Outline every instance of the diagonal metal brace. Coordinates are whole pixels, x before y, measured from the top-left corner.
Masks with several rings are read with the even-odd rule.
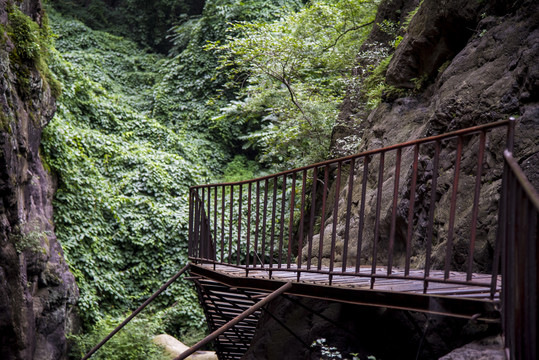
[[[190,264],[188,264],[184,267],[166,283],[157,291],[149,298],[137,309],[127,318],[110,333],[98,344],[87,353],[81,360],[85,360],[89,358],[107,342],[128,323],[150,303],[159,295],[164,291],[185,272],[190,268]]]

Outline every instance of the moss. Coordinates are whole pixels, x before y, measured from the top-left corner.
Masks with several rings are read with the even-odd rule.
[[[4,111],[0,112],[0,130],[2,130],[6,132],[11,132],[10,119],[10,117],[4,113]]]
[[[403,24],[403,27],[405,30],[408,29],[410,23],[413,18],[417,13],[421,6],[423,2],[423,0],[421,0],[416,8],[409,12]]]
[[[30,96],[30,75],[32,69],[36,69],[51,89],[53,96],[57,97],[60,95],[61,87],[59,82],[55,79],[47,65],[47,60],[51,43],[50,39],[51,37],[46,14],[43,15],[43,22],[41,27],[29,17],[16,7],[12,5],[8,7],[8,14],[9,24],[7,28],[7,33],[15,46],[14,50],[10,54],[10,61],[13,70],[17,78],[17,87],[21,96],[27,98]]]
[[[10,235],[10,239],[13,243],[16,249],[19,254],[23,252],[28,251],[35,253],[42,251],[42,246],[41,244],[44,239],[47,238],[47,232],[41,230],[38,221],[34,221],[30,223],[23,223],[16,225]]]
[[[438,75],[442,74],[448,67],[451,63],[451,60],[448,60],[442,64],[438,70]]]

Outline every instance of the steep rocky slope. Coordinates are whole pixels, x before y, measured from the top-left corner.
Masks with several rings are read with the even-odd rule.
[[[539,4],[534,1],[512,1],[424,0],[410,23],[387,68],[381,103],[372,111],[365,105],[368,89],[360,86],[350,90],[350,94],[343,104],[339,124],[335,129],[333,143],[337,154],[341,153],[342,139],[360,138],[360,150],[374,149],[410,140],[517,116],[515,155],[534,185],[539,188],[539,91]],[[328,343],[342,350],[359,352],[363,356],[373,354],[387,358],[437,358],[463,343],[497,332],[499,328],[454,319],[388,310],[353,307],[346,305],[303,302],[337,323],[341,328],[283,300],[272,305],[272,312],[297,321],[286,323],[300,338],[293,338],[269,315],[262,320],[247,358],[254,358],[264,351],[273,351],[271,346],[302,349],[287,358],[317,357],[307,347],[316,338],[328,338]],[[474,271],[489,269],[494,244],[501,175],[501,150],[504,145],[504,133],[493,134],[487,155],[485,169],[488,181],[481,188],[481,203]],[[404,14],[420,2],[415,1],[385,0],[380,7],[377,22],[402,20]],[[372,228],[374,223],[376,176],[369,178],[365,228]],[[391,210],[390,199],[383,198],[379,244],[388,243],[384,235],[389,233]],[[376,25],[369,42],[382,42],[391,51],[391,38]],[[437,242],[435,248],[444,249],[447,223],[436,223]],[[414,218],[417,224],[426,224],[426,213],[420,201],[415,208]],[[466,237],[459,235],[455,242],[453,266],[459,268],[459,247]],[[435,250],[432,259],[433,267],[440,267],[444,253]],[[394,182],[393,170],[388,166],[383,180],[390,185]],[[337,239],[343,235],[345,214],[340,212]],[[440,214],[447,210],[442,203],[448,199],[441,192],[437,201]],[[464,147],[463,159],[474,158],[473,149],[469,144]],[[410,172],[403,171],[400,182],[403,188],[410,183]],[[359,221],[352,219],[350,237],[356,239]],[[407,227],[406,211],[398,214],[397,225]],[[465,215],[471,211],[471,206],[465,198],[459,211]],[[451,176],[441,176],[440,188],[449,188]],[[328,211],[324,228],[329,233],[333,219]],[[359,204],[360,192],[354,188],[352,203]],[[365,232],[364,245],[373,241],[373,233]],[[462,173],[470,173],[471,161],[463,163]],[[441,161],[454,150],[447,148],[442,150]],[[425,260],[419,256],[413,260],[419,267]],[[454,172],[451,164],[443,168],[449,175]],[[426,157],[423,166],[428,167],[432,160]],[[406,208],[406,202],[401,202],[399,208]],[[456,227],[467,226],[457,222]],[[411,163],[403,157],[403,163]]]
[[[69,321],[70,310],[78,295],[76,284],[63,258],[63,252],[54,234],[51,203],[54,189],[52,176],[44,169],[40,155],[41,132],[55,112],[54,85],[43,64],[46,49],[40,41],[45,41],[43,10],[41,0],[26,0],[22,1],[0,0],[0,104],[2,108],[0,117],[0,359],[62,359],[66,357],[66,328],[70,326]]]
[[[387,69],[386,84],[406,92],[408,96],[396,98],[388,96],[370,113],[349,111],[348,116],[361,119],[361,150],[374,149],[405,141],[505,119],[513,116],[518,118],[515,142],[515,155],[531,180],[538,186],[539,146],[539,106],[537,94],[539,71],[539,6],[534,2],[484,2],[452,0],[442,3],[425,0],[412,20]],[[478,252],[474,260],[474,271],[488,269],[494,244],[501,173],[501,151],[504,144],[504,133],[493,134],[488,147],[484,171],[488,181],[481,186],[480,221],[478,228]],[[435,243],[438,249],[443,249],[448,216],[447,196],[439,192],[436,231],[439,243]],[[374,227],[375,190],[376,180],[369,178],[366,228]],[[465,145],[462,158],[467,159],[460,168],[463,174],[474,174],[474,143]],[[391,199],[384,197],[382,201],[381,234],[390,234]],[[460,218],[467,222],[472,209],[471,198],[461,197],[459,205]],[[428,209],[419,201],[415,208],[414,223],[426,225]],[[449,189],[452,180],[453,166],[449,165],[443,167],[447,176],[440,176],[438,189]],[[459,247],[467,241],[467,232],[462,230],[454,244],[455,258],[452,264],[458,269]],[[407,224],[407,211],[399,211],[397,222],[403,230],[397,235],[403,238]],[[460,192],[472,194],[473,182],[462,175]],[[410,185],[411,173],[408,168],[401,176],[401,193]],[[394,170],[389,166],[384,176],[385,183],[394,182]],[[449,146],[441,151],[441,164],[455,150]],[[442,263],[444,254],[441,250],[433,255],[434,266]],[[403,164],[411,164],[410,154],[403,154]],[[360,191],[354,191],[353,204],[360,199]],[[424,158],[424,167],[432,166],[432,159]],[[399,202],[399,209],[407,209],[407,201]],[[467,224],[457,222],[456,227],[465,229]],[[348,104],[343,113],[355,107]],[[357,233],[357,220],[351,231]],[[418,237],[427,230],[420,227]],[[366,234],[368,240],[372,240],[373,234]],[[417,258],[416,263],[420,264],[425,259]],[[385,239],[383,235],[377,240],[383,243]],[[326,225],[331,224],[333,218],[328,218]]]

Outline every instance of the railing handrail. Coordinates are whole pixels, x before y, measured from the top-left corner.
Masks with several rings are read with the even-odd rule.
[[[506,147],[512,149],[515,119],[504,120],[410,141],[244,181],[194,186],[190,188],[190,260],[197,263],[222,264],[244,268],[248,272],[255,267],[268,269],[270,273],[275,269],[296,272],[299,281],[301,273],[312,271],[329,275],[330,285],[334,275],[355,273],[361,278],[365,274],[360,265],[370,265],[371,290],[377,278],[422,277],[426,294],[429,282],[462,283],[472,286],[480,286],[474,279],[474,269],[486,269],[490,264],[475,262],[477,234],[486,240],[486,234],[476,232],[482,225],[478,215],[483,204],[482,195],[483,185],[489,186],[483,170],[491,144],[492,129],[506,127]],[[453,262],[454,247],[462,240],[467,241],[467,251],[464,267]],[[490,273],[491,299],[497,296],[499,279],[495,270]],[[410,251],[419,240],[423,244],[420,256],[425,258],[411,267],[411,254],[417,258],[417,250]],[[430,257],[440,248],[433,247],[443,242],[445,259],[438,258],[435,266]],[[466,277],[465,281],[453,277],[452,272],[457,266]],[[444,270],[435,280],[430,274],[431,268]],[[360,219],[354,225],[357,232],[352,236],[350,218]],[[463,160],[464,151],[471,151],[473,159]],[[368,200],[371,216],[367,220],[365,204]],[[341,232],[337,240],[337,223],[340,216]],[[405,269],[403,274],[393,272],[393,267]],[[466,205],[464,217],[460,216],[462,203]],[[439,213],[438,206],[446,206],[448,211]],[[458,228],[463,225],[469,226],[464,234]],[[415,201],[422,207],[414,211]],[[386,266],[382,273],[376,269],[380,266]],[[458,180],[463,176],[469,176],[468,181]],[[435,223],[445,225],[440,236],[440,226]],[[472,193],[463,193],[462,189],[469,189]],[[400,180],[401,167],[404,175]],[[499,146],[496,140],[492,146]]]
[[[269,179],[320,167],[363,157],[402,148],[443,140],[455,138],[461,136],[477,133],[491,129],[508,125],[512,119],[507,119],[487,124],[479,125],[446,133],[418,139],[381,148],[370,150],[336,159],[332,159],[309,165],[280,172],[256,178],[234,182],[213,183],[190,186],[190,190],[212,187],[218,187],[242,185],[259,182]]]

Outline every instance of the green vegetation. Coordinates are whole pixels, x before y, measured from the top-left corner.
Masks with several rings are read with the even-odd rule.
[[[238,33],[231,24],[252,21],[268,21],[277,17],[284,12],[296,10],[301,6],[298,0],[274,0],[270,1],[252,0],[239,2],[230,0],[206,1],[203,16],[188,19],[172,29],[174,45],[170,56],[162,65],[163,80],[154,90],[153,116],[168,127],[182,130],[189,134],[194,141],[198,142],[203,150],[202,157],[206,159],[206,164],[213,172],[220,171],[222,167],[236,155],[241,154],[252,160],[257,154],[253,150],[244,148],[245,142],[242,137],[260,128],[261,114],[246,113],[245,116],[232,119],[222,119],[222,109],[235,101],[242,85],[243,81],[231,82],[232,70],[219,69],[218,53],[204,49],[206,44],[227,41],[227,35]]]
[[[166,53],[171,45],[167,38],[168,30],[183,17],[200,15],[205,1],[195,0],[156,0],[152,1],[140,0],[53,0],[51,5],[63,14],[81,21],[93,29],[105,31],[115,35],[129,38],[144,47],[150,48],[161,53]]]
[[[10,54],[10,62],[17,77],[17,83],[19,91],[24,98],[30,96],[30,73],[32,69],[37,69],[39,73],[48,84],[50,86],[53,96],[58,96],[61,91],[61,85],[52,74],[49,69],[47,62],[51,45],[51,37],[48,22],[48,17],[44,15],[41,27],[18,8],[9,3],[7,9],[9,24],[7,28],[7,34],[15,46],[14,50]]]
[[[226,43],[214,42],[207,49],[220,51],[221,68],[233,67],[233,81],[245,83],[235,99],[228,104],[214,120],[227,123],[254,121],[257,127],[241,138],[247,141],[245,146],[260,154],[259,160],[269,165],[279,164],[281,169],[319,161],[327,156],[331,131],[338,114],[338,106],[342,100],[349,81],[347,75],[351,73],[351,68],[374,19],[377,1],[353,1],[349,0],[329,1],[311,1],[308,6],[297,12],[283,13],[278,21],[272,22],[259,21],[236,24]]]
[[[321,360],[339,359],[343,359],[343,354],[335,347],[328,345],[325,338],[319,338],[311,343],[311,348],[319,349],[321,357]],[[350,353],[351,358],[351,360],[361,360],[357,353]],[[367,357],[367,360],[376,360],[376,357],[371,355]],[[345,356],[345,360],[350,358],[346,357]]]
[[[152,335],[160,330],[154,322],[142,317],[137,317],[124,328],[93,356],[92,359],[113,360],[145,360],[149,359],[156,360],[164,360],[171,358],[165,354],[163,349],[152,342]],[[75,345],[71,353],[72,358],[79,359],[83,357],[86,353],[98,343],[117,326],[117,319],[105,318],[98,322],[91,332],[83,336],[77,335],[69,336]]]
[[[208,172],[198,162],[197,147],[185,140],[185,134],[173,131],[144,114],[144,109],[138,109],[130,104],[148,105],[146,83],[140,81],[136,70],[155,63],[155,56],[142,53],[130,42],[107,34],[93,31],[76,21],[65,20],[52,12],[54,30],[58,35],[57,48],[64,54],[52,53],[52,68],[65,86],[59,101],[56,116],[44,132],[43,146],[49,166],[60,175],[59,187],[54,200],[56,230],[80,289],[81,295],[78,305],[85,324],[90,325],[107,315],[119,316],[141,303],[186,262],[187,202],[187,186],[206,181]],[[196,304],[196,296],[186,281],[179,281],[158,299],[154,310],[167,307],[177,301],[189,311],[182,326],[196,328],[202,326],[202,315]],[[159,75],[155,74],[151,81],[157,81]],[[102,72],[96,72],[97,67],[102,67]],[[86,48],[83,53],[76,48]]]
[[[53,3],[56,10],[49,10],[56,50],[34,46],[38,38],[21,38],[18,56],[23,61],[41,62],[47,57],[52,72],[63,87],[56,115],[43,134],[45,161],[60,180],[54,201],[56,233],[63,246],[67,260],[80,288],[79,311],[84,324],[84,334],[75,336],[77,357],[121,320],[126,312],[137,307],[187,262],[188,189],[191,185],[220,180],[233,181],[250,178],[272,171],[327,158],[332,129],[346,89],[354,80],[349,74],[373,21],[378,1],[314,0],[305,5],[300,0],[206,0],[203,11],[196,8],[195,1],[157,1],[154,15],[146,2],[136,0],[112,1],[105,0],[91,1],[64,0]],[[204,317],[189,281],[178,280],[146,310],[153,322],[144,319],[104,351],[103,358],[137,358],[135,352],[146,358],[159,358],[157,349],[135,347],[149,340],[144,336],[165,331],[187,342],[196,342],[204,333]],[[381,85],[389,60],[385,53],[383,64],[373,69],[367,85],[374,90],[369,96],[374,107],[382,97]],[[164,29],[146,30],[158,21],[171,26],[170,45],[164,46]],[[30,26],[22,32],[29,36],[39,36],[44,30]],[[124,11],[125,25],[119,26],[113,15]],[[94,30],[74,18],[80,18],[86,23],[115,33]],[[149,48],[170,50],[168,55],[149,52]]]
[[[31,222],[29,223],[22,223],[15,226],[10,236],[10,240],[13,242],[17,252],[22,253],[26,251],[29,251],[33,253],[38,253],[45,250],[41,246],[42,242],[48,241],[48,235],[51,235],[47,232],[39,229],[39,222]]]

